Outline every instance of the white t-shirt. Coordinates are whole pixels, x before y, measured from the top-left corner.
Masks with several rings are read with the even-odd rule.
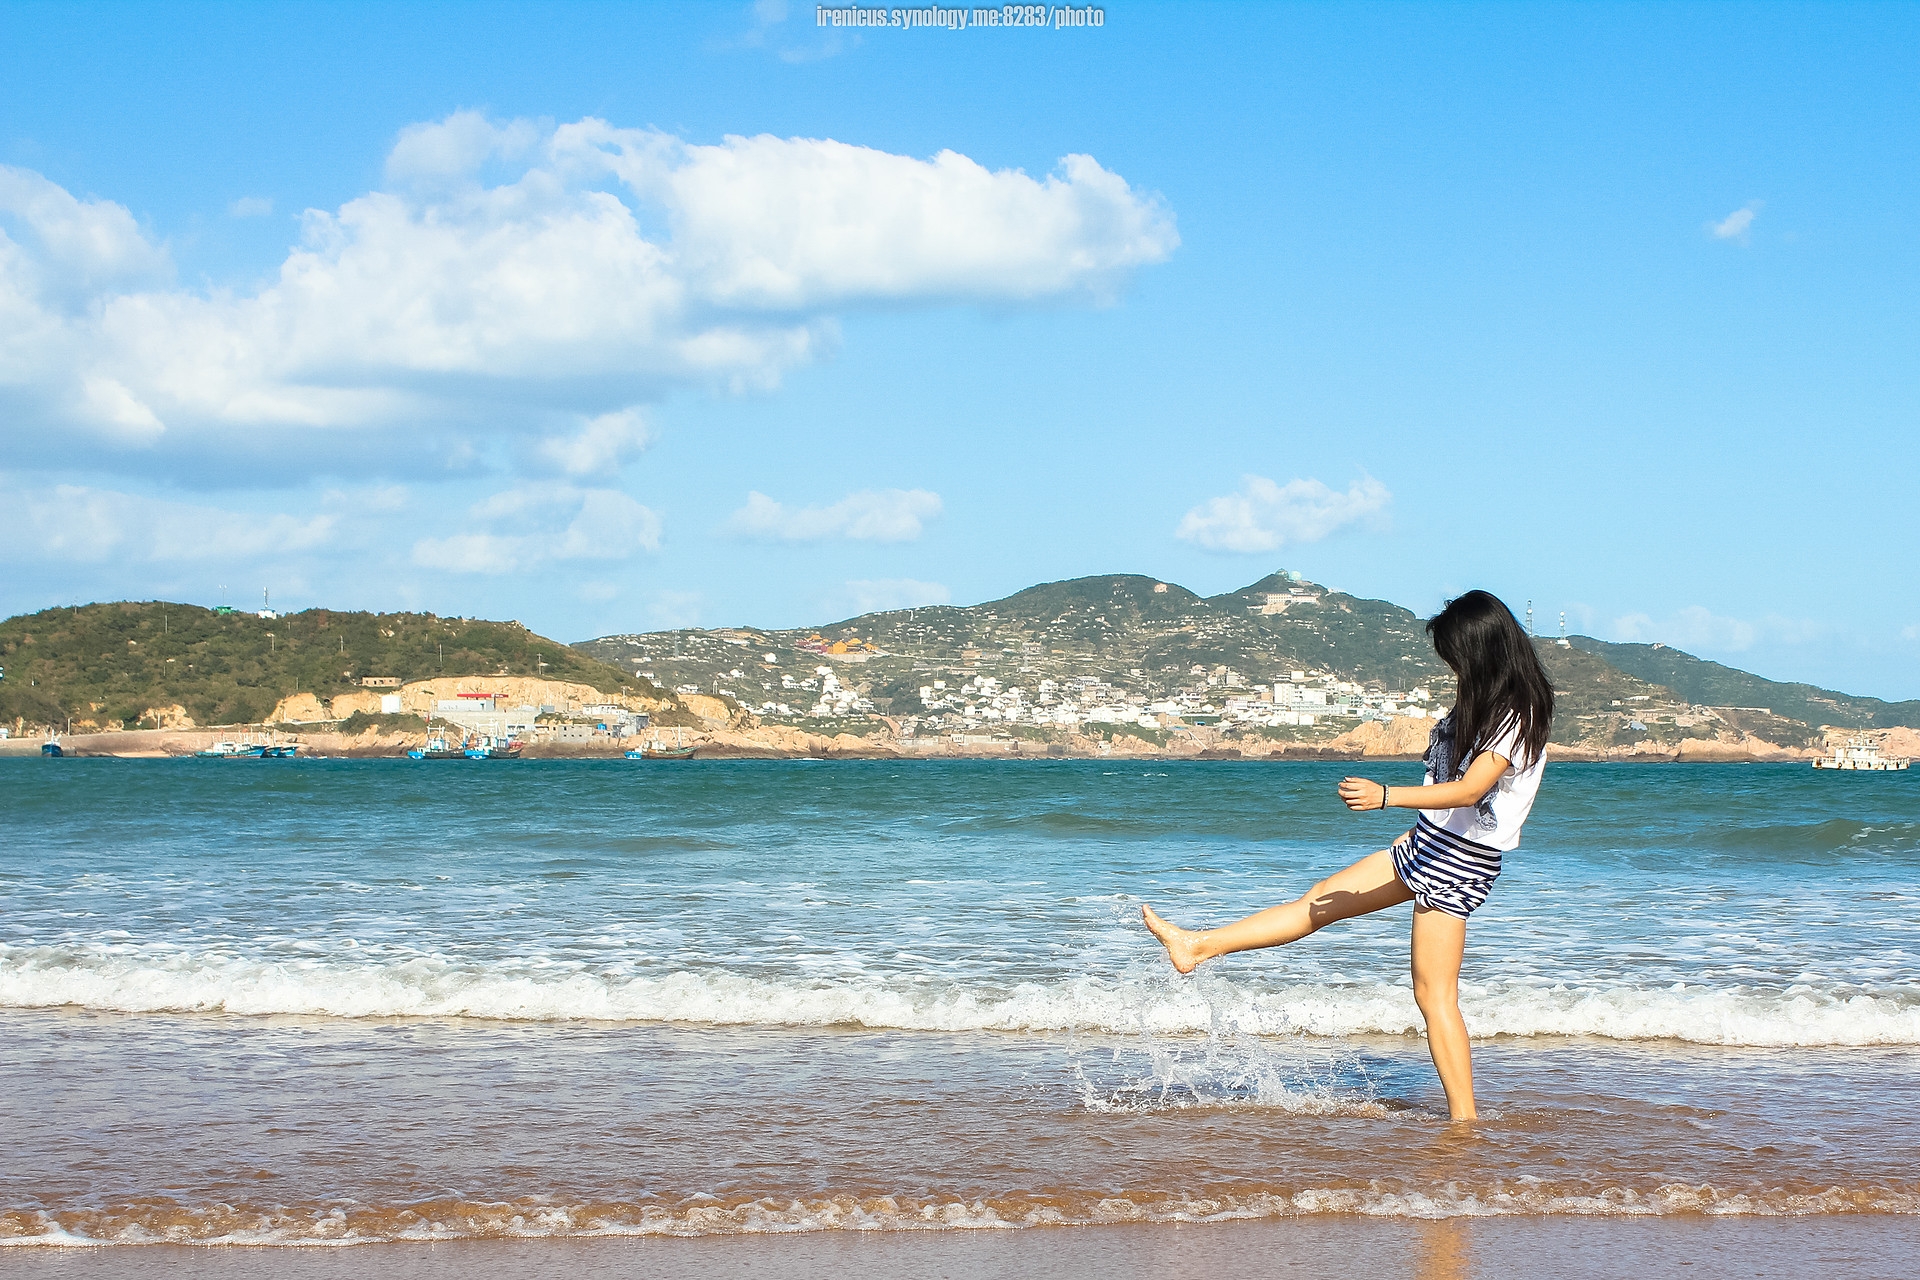
[[[1477,753],[1491,751],[1509,761],[1509,766],[1477,805],[1420,811],[1430,822],[1451,833],[1498,851],[1515,849],[1537,793],[1544,768],[1544,757],[1526,761],[1519,720],[1510,717]],[[1430,733],[1425,784],[1432,785],[1459,780],[1473,760],[1457,761],[1451,712]]]

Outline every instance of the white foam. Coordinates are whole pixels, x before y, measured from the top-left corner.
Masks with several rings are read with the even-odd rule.
[[[1881,1187],[1798,1192],[1674,1184],[1650,1188],[1557,1186],[1526,1176],[1473,1185],[1451,1180],[1422,1189],[1388,1190],[1376,1184],[1222,1194],[1208,1197],[1130,1195],[1090,1190],[1060,1194],[1049,1203],[1035,1204],[1030,1196],[964,1201],[901,1195],[829,1195],[800,1199],[767,1197],[729,1204],[709,1196],[691,1197],[678,1205],[603,1203],[576,1205],[525,1202],[473,1202],[294,1209],[220,1206],[39,1213],[13,1224],[21,1233],[0,1236],[0,1246],[153,1244],[323,1246],[497,1238],[541,1239],[622,1236],[702,1236],[837,1231],[1005,1230],[1043,1226],[1219,1222],[1350,1214],[1420,1220],[1545,1214],[1590,1217],[1731,1216],[1804,1216],[1867,1212],[1911,1214],[1920,1211],[1920,1196]]]
[[[544,1021],[587,1020],[725,1025],[840,1026],[949,1032],[1024,1031],[1172,1035],[1221,1031],[1258,1035],[1418,1034],[1423,1025],[1407,986],[1381,983],[1264,985],[1204,975],[1192,980],[1080,978],[1003,985],[910,977],[770,979],[708,969],[637,975],[589,972],[557,966],[483,967],[427,956],[374,964],[327,956],[274,961],[223,954],[124,946],[10,947],[0,943],[0,1008],[70,1007],[139,1013],[216,1012],[251,1015],[290,1014],[353,1018],[408,1016]],[[1896,989],[1873,994],[1727,987],[1585,987],[1510,982],[1463,986],[1463,1010],[1475,1036],[1589,1036],[1620,1040],[1668,1039],[1723,1046],[1805,1047],[1920,1044],[1920,991]]]

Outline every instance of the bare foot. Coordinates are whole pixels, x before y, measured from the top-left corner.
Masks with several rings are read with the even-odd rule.
[[[1143,904],[1141,911],[1144,924],[1164,946],[1176,971],[1183,974],[1191,973],[1205,957],[1200,953],[1195,934],[1169,923],[1155,913],[1152,908]]]

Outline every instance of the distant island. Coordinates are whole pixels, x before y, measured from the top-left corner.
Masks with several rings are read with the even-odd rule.
[[[283,615],[154,602],[98,604],[13,617],[0,624],[0,721],[16,742],[62,732],[79,754],[177,754],[233,726],[298,736],[323,754],[392,754],[423,741],[431,729],[495,724],[529,743],[528,754],[615,754],[636,734],[671,730],[706,756],[1063,757],[1122,755],[1246,759],[1419,755],[1432,719],[1451,703],[1451,678],[1429,649],[1419,617],[1395,604],[1343,594],[1282,570],[1233,593],[1204,598],[1178,585],[1136,575],[1103,575],[1041,585],[987,604],[890,610],[805,629],[713,628],[612,635],[566,646],[511,622],[322,610]],[[1617,644],[1579,636],[1535,640],[1559,694],[1552,747],[1557,757],[1595,759],[1773,759],[1811,756],[1835,733],[1893,735],[1900,750],[1920,722],[1920,702],[1891,703],[1757,677],[1665,646]]]

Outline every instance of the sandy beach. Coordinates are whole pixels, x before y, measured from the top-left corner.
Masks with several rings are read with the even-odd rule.
[[[301,1249],[157,1246],[135,1251],[45,1247],[9,1250],[0,1268],[32,1280],[244,1280],[271,1275],[281,1280],[426,1280],[563,1275],[582,1280],[701,1280],[720,1275],[763,1276],[783,1280],[1098,1280],[1125,1275],[1170,1280],[1201,1275],[1295,1276],[1329,1280],[1374,1280],[1385,1275],[1420,1280],[1490,1280],[1495,1277],[1552,1277],[1567,1280],[1736,1276],[1758,1280],[1879,1280],[1916,1274],[1920,1219],[1878,1215],[1830,1219],[1455,1219],[1421,1222],[1352,1218],[1193,1226],[1081,1228],[1015,1232],[971,1231],[569,1241],[491,1241]]]

